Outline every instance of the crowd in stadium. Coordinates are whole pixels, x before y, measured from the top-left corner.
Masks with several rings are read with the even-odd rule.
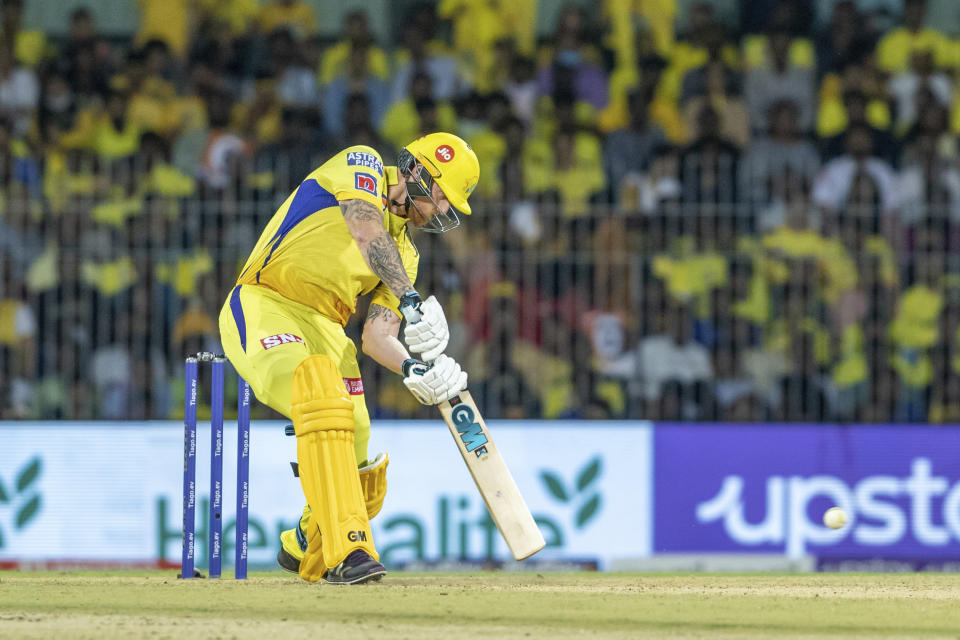
[[[399,148],[421,134],[443,129],[470,142],[482,163],[472,217],[442,238],[417,235],[422,255],[419,289],[444,299],[454,335],[450,348],[470,373],[470,386],[490,417],[646,418],[664,420],[954,421],[960,419],[960,168],[957,143],[960,130],[960,10],[951,0],[753,1],[610,0],[564,5],[548,33],[538,33],[536,0],[408,2],[389,42],[376,39],[363,10],[349,11],[334,39],[311,4],[295,0],[139,0],[141,28],[125,37],[101,34],[93,9],[75,8],[65,38],[24,27],[21,0],[3,0],[0,55],[0,418],[161,418],[182,413],[182,356],[202,348],[217,349],[216,314],[265,221],[306,174],[345,145],[370,144],[390,163]],[[364,377],[374,418],[428,415],[392,376],[369,365]]]

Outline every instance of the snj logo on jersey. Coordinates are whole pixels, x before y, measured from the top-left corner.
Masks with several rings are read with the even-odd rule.
[[[379,195],[377,189],[377,182],[376,178],[369,174],[359,172],[355,174],[355,188],[359,190],[367,192],[373,195]]]
[[[305,344],[305,341],[299,336],[289,333],[283,333],[265,337],[260,340],[261,344],[265,350],[268,349],[285,344],[294,343],[298,343]]]
[[[383,176],[383,166],[381,160],[376,156],[372,154],[364,152],[349,152],[347,155],[347,166],[359,166],[371,168],[376,171],[379,175]]]
[[[436,148],[435,155],[438,161],[445,163],[451,161],[454,157],[455,153],[452,147],[448,145],[442,145]]]

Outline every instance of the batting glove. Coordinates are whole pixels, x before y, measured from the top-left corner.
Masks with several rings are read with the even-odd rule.
[[[425,362],[432,362],[442,354],[449,341],[449,330],[442,307],[433,295],[414,308],[419,312],[420,317],[419,321],[411,322],[410,318],[415,317],[406,310],[403,301],[401,305],[401,312],[408,320],[404,330],[404,341],[411,352],[418,354]]]
[[[415,359],[409,359],[403,363],[404,381],[405,385],[421,404],[428,405],[435,405],[452,398],[466,388],[468,376],[456,361],[448,356],[440,354],[431,365]]]

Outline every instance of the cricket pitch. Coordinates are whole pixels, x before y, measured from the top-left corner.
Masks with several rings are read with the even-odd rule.
[[[648,574],[483,572],[449,574],[392,572],[379,584],[344,587],[305,583],[287,573],[255,573],[246,581],[200,579],[180,582],[172,572],[0,572],[0,636],[7,638],[125,638],[149,636],[153,638],[279,638],[314,637],[341,638],[563,638],[585,636],[604,638],[939,638],[960,639],[960,576],[949,574]]]

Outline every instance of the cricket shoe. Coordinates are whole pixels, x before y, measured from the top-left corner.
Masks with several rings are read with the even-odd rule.
[[[299,565],[304,556],[307,545],[306,537],[302,530],[299,526],[292,529],[283,531],[280,536],[281,542],[281,548],[278,552],[277,561],[280,567],[285,570],[294,573],[299,573]]]
[[[329,584],[340,584],[345,585],[360,584],[372,581],[379,581],[386,573],[385,567],[374,559],[367,553],[360,548],[350,553],[345,560],[336,567],[327,571],[324,575],[324,580]]]

